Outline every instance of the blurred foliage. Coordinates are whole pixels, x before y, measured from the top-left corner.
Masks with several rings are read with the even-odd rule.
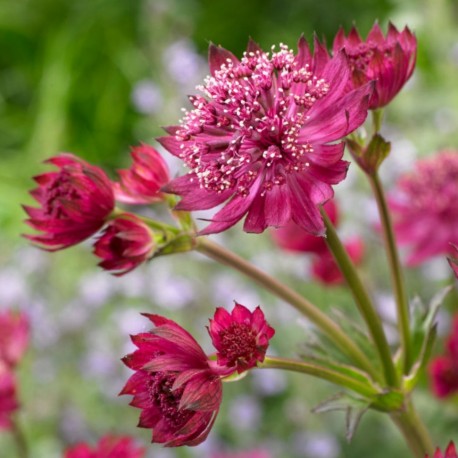
[[[115,398],[127,376],[118,360],[126,351],[127,333],[121,326],[129,314],[164,307],[164,313],[193,328],[204,343],[206,318],[224,299],[214,291],[227,290],[226,304],[240,294],[266,305],[278,331],[273,346],[277,354],[288,355],[304,340],[304,328],[297,324],[297,315],[274,301],[270,295],[253,291],[252,285],[195,256],[180,255],[179,260],[158,259],[140,273],[117,280],[95,270],[87,245],[50,256],[25,247],[18,234],[25,231],[20,203],[30,202],[27,192],[33,185],[29,177],[44,170],[38,162],[60,151],[73,152],[111,171],[128,163],[128,148],[141,141],[152,142],[161,132],[160,126],[176,123],[187,96],[205,73],[205,56],[209,41],[220,44],[240,56],[250,35],[265,48],[282,41],[293,47],[302,32],[310,42],[314,32],[330,44],[340,24],[348,31],[354,21],[363,36],[377,19],[384,27],[390,19],[400,28],[408,23],[419,39],[418,64],[414,78],[387,111],[385,128],[398,145],[385,163],[387,183],[393,181],[400,159],[408,160],[410,152],[428,154],[445,147],[458,147],[458,9],[456,0],[331,0],[324,1],[240,0],[222,1],[200,0],[26,0],[16,1],[0,0],[0,189],[0,296],[6,305],[29,308],[36,327],[33,347],[21,371],[21,391],[24,408],[21,419],[33,448],[32,458],[58,458],[65,443],[96,438],[110,430],[137,436],[147,443],[150,432],[135,430],[138,412],[127,406],[128,400]],[[301,441],[322,433],[336,439],[342,457],[405,457],[406,450],[399,435],[379,413],[366,416],[351,446],[345,443],[342,415],[311,416],[307,411],[336,390],[331,386],[296,375],[289,377],[285,391],[261,395],[251,375],[244,381],[225,387],[225,398],[214,435],[236,447],[265,445],[283,458],[305,456],[300,450]],[[266,238],[232,232],[225,235],[222,241],[287,282],[328,310],[337,305],[351,316],[353,304],[344,288],[326,288],[305,280],[305,258],[280,254]],[[456,434],[457,403],[437,404],[425,391],[418,396],[421,411],[436,437],[445,443]],[[377,235],[369,229],[363,233],[372,249],[362,274],[370,289],[383,291],[390,287],[384,261]],[[255,429],[239,430],[230,405],[249,393],[262,408]],[[150,110],[139,108],[134,96],[140,82],[154,83],[161,95]],[[415,270],[408,273],[409,290],[428,299],[433,295],[429,282],[423,281],[428,271]],[[11,440],[3,433],[0,437],[0,456],[14,456]],[[177,282],[187,291],[185,308],[170,305],[182,291]],[[185,449],[169,456],[204,456],[204,452]],[[350,211],[358,207],[350,194],[346,207]],[[360,223],[365,215],[354,213],[347,218]],[[104,287],[108,291],[101,303],[94,302]],[[190,271],[200,273],[190,287]],[[365,189],[359,178],[352,185]],[[381,272],[375,280],[367,272]],[[151,456],[160,456],[156,446]],[[89,365],[88,357],[97,356]]]

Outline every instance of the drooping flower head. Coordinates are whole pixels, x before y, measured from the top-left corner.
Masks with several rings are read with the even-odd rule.
[[[110,221],[107,225],[94,245],[94,254],[103,260],[98,264],[104,269],[110,271],[115,275],[119,276],[129,272],[152,256],[155,249],[154,235],[151,229],[137,217],[131,214],[125,214]]]
[[[58,171],[50,172],[34,177],[39,186],[30,193],[40,204],[39,208],[23,206],[30,217],[26,222],[33,228],[43,233],[38,235],[26,235],[26,237],[48,251],[54,251],[74,245],[91,236],[101,228],[114,207],[114,196],[110,180],[102,170],[69,153],[62,153],[45,161],[59,167]]]
[[[176,323],[161,316],[144,314],[156,326],[152,331],[132,336],[132,341],[139,349],[123,358],[123,362],[135,372],[130,378],[120,394],[133,395],[132,406],[142,409],[139,426],[153,429],[152,441],[167,446],[197,445],[205,440],[216,418],[222,398],[222,386],[221,377],[225,372],[213,367],[200,346],[190,334]]]
[[[128,169],[119,170],[120,182],[114,184],[115,197],[117,201],[123,202],[129,204],[146,204],[158,202],[163,199],[163,193],[159,192],[161,188],[170,180],[168,166],[158,151],[150,145],[142,144],[139,146],[133,147],[131,153],[133,160],[133,165]]]
[[[12,425],[12,414],[20,407],[16,398],[16,381],[14,375],[7,366],[0,362],[0,430],[5,429],[10,429]]]
[[[364,42],[360,36],[357,30],[354,26],[346,37],[342,27],[334,38],[333,49],[335,54],[344,48],[348,56],[352,70],[352,80],[355,88],[375,79],[375,89],[370,100],[370,109],[377,109],[385,106],[394,98],[411,76],[415,67],[417,42],[415,37],[406,26],[402,32],[398,31],[394,25],[390,23],[386,37],[376,22]]]
[[[280,248],[290,251],[312,253],[322,253],[327,251],[326,243],[323,237],[319,237],[312,235],[299,226],[295,222],[291,221],[281,228],[271,230],[270,234],[275,242]],[[334,226],[338,226],[339,216],[338,209],[334,199],[328,201],[323,207],[325,210]]]
[[[439,447],[436,450],[433,457],[431,458],[458,458],[458,457],[455,446],[453,441],[451,441],[447,447],[445,451],[445,455],[442,453]],[[427,455],[426,453],[425,458],[429,458],[429,457],[428,453]]]
[[[83,443],[74,446],[66,450],[65,453],[64,458],[143,458],[145,454],[145,449],[136,445],[133,439],[129,437],[119,437],[108,435],[101,438],[95,447],[91,447],[87,444]]]
[[[267,54],[251,40],[241,60],[225,49],[211,45],[209,52],[209,65],[211,74],[200,89],[203,94],[190,97],[193,109],[185,114],[180,125],[166,128],[169,135],[159,139],[162,145],[177,157],[181,158],[190,169],[189,173],[172,181],[163,189],[183,197],[176,209],[189,211],[210,209],[225,203],[201,234],[221,232],[234,225],[245,216],[244,231],[258,233],[270,226],[279,228],[292,220],[311,234],[324,235],[324,225],[318,207],[334,196],[332,186],[345,179],[348,163],[342,160],[344,143],[338,141],[361,125],[367,116],[367,107],[372,85],[368,85],[349,92],[350,71],[345,53],[341,52],[331,59],[322,43],[316,40],[313,54],[304,38],[300,38],[297,55],[285,45]]]
[[[12,310],[5,310],[0,313],[0,364],[4,364],[10,367],[15,366],[21,359],[27,347],[29,340],[29,321],[27,315],[22,312],[16,312]]]
[[[408,265],[416,265],[437,255],[452,253],[453,247],[451,243],[458,244],[458,151],[449,150],[440,152],[434,156],[418,161],[414,171],[401,177],[398,182],[395,192],[391,196],[389,203],[394,215],[394,226],[399,243],[410,247],[410,255],[407,260]]]
[[[236,303],[234,308],[230,314],[225,308],[217,308],[213,319],[210,320],[209,333],[212,339],[213,344],[217,350],[217,360],[219,365],[236,370],[240,373],[256,366],[258,362],[264,361],[265,354],[269,344],[269,341],[273,336],[275,332],[273,328],[269,326],[262,311],[259,306],[252,312],[243,305]]]

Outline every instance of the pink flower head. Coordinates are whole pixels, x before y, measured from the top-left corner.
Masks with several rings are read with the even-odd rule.
[[[312,265],[312,274],[314,278],[323,283],[329,285],[337,285],[344,282],[344,278],[338,266],[333,257],[332,253],[326,248],[326,251],[318,254],[315,258]],[[353,262],[356,265],[360,264],[363,258],[364,250],[364,245],[362,240],[356,237],[344,243],[344,245],[350,258]]]
[[[454,443],[451,441],[448,446],[446,450],[444,455],[439,448],[436,448],[435,455],[431,458],[458,458],[458,457]],[[427,455],[426,453],[425,458],[429,458],[429,457],[428,453]]]
[[[11,420],[12,415],[19,407],[16,397],[16,383],[14,375],[7,367],[0,362],[0,430],[5,429],[10,429],[12,425]]]
[[[96,446],[92,449],[88,444],[82,443],[70,448],[65,451],[65,458],[143,458],[145,453],[145,448],[136,446],[132,438],[128,437],[117,437],[108,435],[101,438]]]
[[[456,277],[458,278],[458,248],[456,245],[452,244],[451,244],[453,252],[453,256],[449,257],[448,260],[449,263],[451,268],[452,268]]]
[[[231,313],[223,308],[217,308],[213,319],[210,320],[209,333],[211,337],[213,344],[217,350],[217,359],[220,366],[237,369],[238,374],[256,366],[258,362],[264,361],[265,354],[269,345],[269,341],[273,336],[275,332],[273,328],[269,326],[259,305],[252,313],[243,305],[236,303],[234,308]]]
[[[110,181],[104,172],[99,168],[91,165],[69,153],[62,153],[45,161],[59,167],[58,171],[50,172],[34,177],[39,186],[30,193],[40,204],[39,208],[23,206],[30,217],[26,222],[33,228],[44,233],[39,235],[26,235],[26,237],[48,251],[56,251],[76,244],[91,236],[101,228],[114,207],[114,196]]]
[[[351,65],[354,87],[358,87],[372,80],[376,80],[375,89],[370,100],[370,109],[377,109],[385,106],[394,98],[411,76],[415,68],[417,41],[407,26],[401,33],[390,22],[386,38],[376,22],[365,41],[362,40],[356,28],[353,27],[347,37],[341,27],[334,40],[333,47],[334,54],[344,49],[348,56]]]
[[[323,237],[319,237],[312,235],[292,221],[290,221],[284,226],[280,228],[272,230],[270,233],[273,239],[280,248],[291,251],[314,253],[322,253],[327,251],[326,243]],[[335,226],[337,225],[339,216],[337,206],[334,200],[330,200],[323,206],[330,219]]]
[[[241,60],[223,48],[211,45],[209,51],[209,65],[211,74],[200,89],[203,94],[190,97],[193,109],[186,113],[180,125],[166,128],[168,135],[159,139],[162,145],[174,155],[183,160],[190,169],[189,173],[170,182],[163,190],[182,196],[177,210],[205,210],[224,204],[201,234],[217,233],[226,230],[245,217],[244,228],[246,232],[260,233],[268,227],[282,227],[291,220],[313,235],[324,235],[325,229],[318,207],[333,197],[333,186],[346,177],[348,163],[342,160],[344,145],[340,140],[361,125],[365,121],[372,84],[349,90],[351,74],[345,53],[341,52],[331,59],[323,45],[317,40],[312,54],[305,39],[300,37],[297,54],[284,45],[268,54],[251,40]]]
[[[451,356],[439,356],[432,360],[429,367],[429,373],[432,384],[432,389],[435,395],[440,398],[444,398],[458,391],[458,364]]]
[[[22,312],[15,312],[11,310],[6,310],[0,313],[0,364],[5,363],[7,366],[12,367],[16,365],[22,357],[27,347],[29,339],[29,321],[27,315]]]
[[[146,204],[158,202],[163,199],[163,195],[160,191],[161,187],[163,186],[170,180],[168,166],[158,151],[150,145],[142,144],[139,146],[133,147],[131,153],[133,160],[133,165],[128,169],[119,170],[120,183],[114,183],[115,196],[117,201],[123,202],[129,204]]]
[[[110,221],[94,245],[94,254],[103,260],[98,264],[104,269],[111,271],[113,274],[118,276],[126,274],[151,257],[155,249],[155,243],[153,233],[149,227],[134,215],[129,214],[125,214]]]
[[[391,196],[389,201],[391,209],[394,214],[394,226],[399,243],[410,246],[411,251],[406,263],[410,265],[416,265],[436,255],[452,253],[453,247],[451,243],[458,243],[458,151],[443,151],[434,156],[418,161],[414,171],[401,177],[397,184],[397,189]]]
[[[123,362],[135,372],[130,378],[120,394],[133,395],[132,406],[142,409],[139,426],[153,429],[152,442],[161,443],[169,447],[187,445],[197,445],[204,441],[211,429],[218,413],[222,397],[222,383],[218,371],[210,366],[210,362],[200,346],[190,334],[176,323],[161,316],[144,314],[156,327],[149,332],[132,336],[132,341],[139,349],[123,358]]]

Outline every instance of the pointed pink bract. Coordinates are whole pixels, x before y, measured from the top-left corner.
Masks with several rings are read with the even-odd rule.
[[[92,447],[84,443],[78,444],[66,450],[65,453],[64,458],[143,458],[146,452],[145,448],[137,446],[132,438],[125,436],[119,437],[108,435],[100,439],[96,446]]]

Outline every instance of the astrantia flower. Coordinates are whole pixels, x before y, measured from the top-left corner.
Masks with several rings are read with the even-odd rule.
[[[123,358],[125,364],[135,371],[120,394],[133,395],[132,406],[142,409],[139,426],[153,429],[152,442],[161,443],[167,446],[196,445],[204,441],[211,429],[218,413],[222,397],[222,387],[221,376],[224,372],[210,366],[210,362],[200,346],[190,334],[176,323],[161,316],[145,314],[156,327],[149,332],[132,336],[132,341],[138,348],[135,352]]]
[[[16,397],[16,383],[14,375],[7,367],[0,362],[0,430],[11,428],[11,416],[19,407]]]
[[[444,398],[458,391],[458,364],[452,357],[448,356],[439,356],[432,360],[429,367],[429,373],[432,384],[432,388],[435,395],[440,398]]]
[[[244,231],[259,233],[269,226],[280,227],[292,220],[311,234],[324,235],[325,229],[318,207],[334,196],[332,186],[345,179],[348,163],[342,160],[344,143],[338,141],[361,125],[367,116],[367,108],[372,86],[368,85],[349,92],[351,73],[344,51],[330,58],[324,46],[316,40],[313,55],[305,39],[300,38],[297,56],[285,44],[270,53],[263,52],[256,43],[250,42],[241,61],[225,49],[211,45],[209,52],[210,75],[200,89],[204,94],[189,98],[194,108],[184,116],[181,125],[167,128],[168,136],[159,139],[162,145],[176,156],[182,159],[191,170],[188,174],[173,180],[163,189],[183,197],[176,209],[189,211],[210,209],[225,203],[201,234],[221,232],[234,225],[245,216]]]
[[[94,254],[103,259],[99,264],[103,269],[111,271],[115,275],[122,275],[132,270],[152,256],[155,249],[155,243],[153,233],[149,227],[134,215],[129,214],[125,214],[110,221],[94,245]]]
[[[114,207],[114,196],[110,180],[100,168],[91,165],[71,154],[63,153],[45,161],[59,167],[58,171],[50,172],[34,177],[39,186],[30,193],[38,202],[41,206],[37,208],[26,206],[24,208],[30,217],[26,222],[33,228],[43,233],[39,235],[27,235],[26,237],[49,251],[59,250],[76,244],[91,236],[101,228]]]
[[[258,362],[264,361],[265,354],[269,344],[269,341],[273,336],[275,332],[273,328],[269,326],[262,311],[259,306],[252,312],[243,305],[236,303],[234,308],[231,313],[223,308],[217,308],[213,319],[210,320],[209,333],[212,339],[213,344],[217,350],[217,356],[218,364],[222,366],[235,369],[240,373],[256,366]]]
[[[326,247],[326,251],[320,253],[316,255],[312,263],[312,274],[315,279],[327,285],[337,285],[344,282],[344,278],[331,252]],[[355,237],[355,238],[345,242],[344,246],[350,258],[355,265],[361,264],[364,252],[364,244],[360,238]]]
[[[397,184],[397,188],[390,198],[390,207],[394,214],[394,226],[399,243],[410,246],[411,252],[407,261],[409,265],[416,265],[436,255],[452,253],[453,247],[451,243],[458,244],[458,151],[442,151],[434,156],[418,161],[414,171],[401,177]]]
[[[64,457],[67,458],[143,458],[145,453],[145,448],[136,446],[133,439],[129,437],[117,437],[108,435],[100,439],[98,443],[94,448],[84,443],[79,444],[66,450]]]
[[[439,448],[437,448],[433,457],[431,458],[458,458],[458,457],[454,443],[451,441],[445,451],[445,455],[443,454]],[[426,453],[425,458],[429,458],[429,457],[428,453],[427,455]]]
[[[415,37],[407,27],[400,33],[390,22],[386,38],[376,22],[364,42],[360,36],[357,30],[354,26],[347,37],[341,27],[334,40],[333,49],[335,54],[342,49],[346,50],[351,66],[354,86],[358,87],[372,80],[376,80],[375,89],[370,101],[370,109],[377,109],[385,106],[394,98],[411,76],[415,67],[417,43]]]
[[[319,237],[312,235],[292,221],[290,221],[284,226],[277,229],[273,229],[270,233],[273,239],[280,248],[291,251],[313,253],[322,253],[327,251],[326,243],[323,237]],[[334,200],[330,200],[323,206],[333,224],[337,227],[339,216],[337,207]]]
[[[0,313],[0,364],[4,364],[11,367],[16,365],[22,357],[27,347],[29,339],[29,320],[25,313],[21,312],[15,312],[12,310],[6,310]]]
[[[160,191],[161,187],[163,186],[170,180],[168,166],[158,151],[150,145],[144,144],[132,148],[131,155],[133,159],[133,164],[129,169],[119,170],[120,183],[114,183],[115,194],[116,200],[129,204],[146,204],[158,202],[163,199],[163,195]]]

